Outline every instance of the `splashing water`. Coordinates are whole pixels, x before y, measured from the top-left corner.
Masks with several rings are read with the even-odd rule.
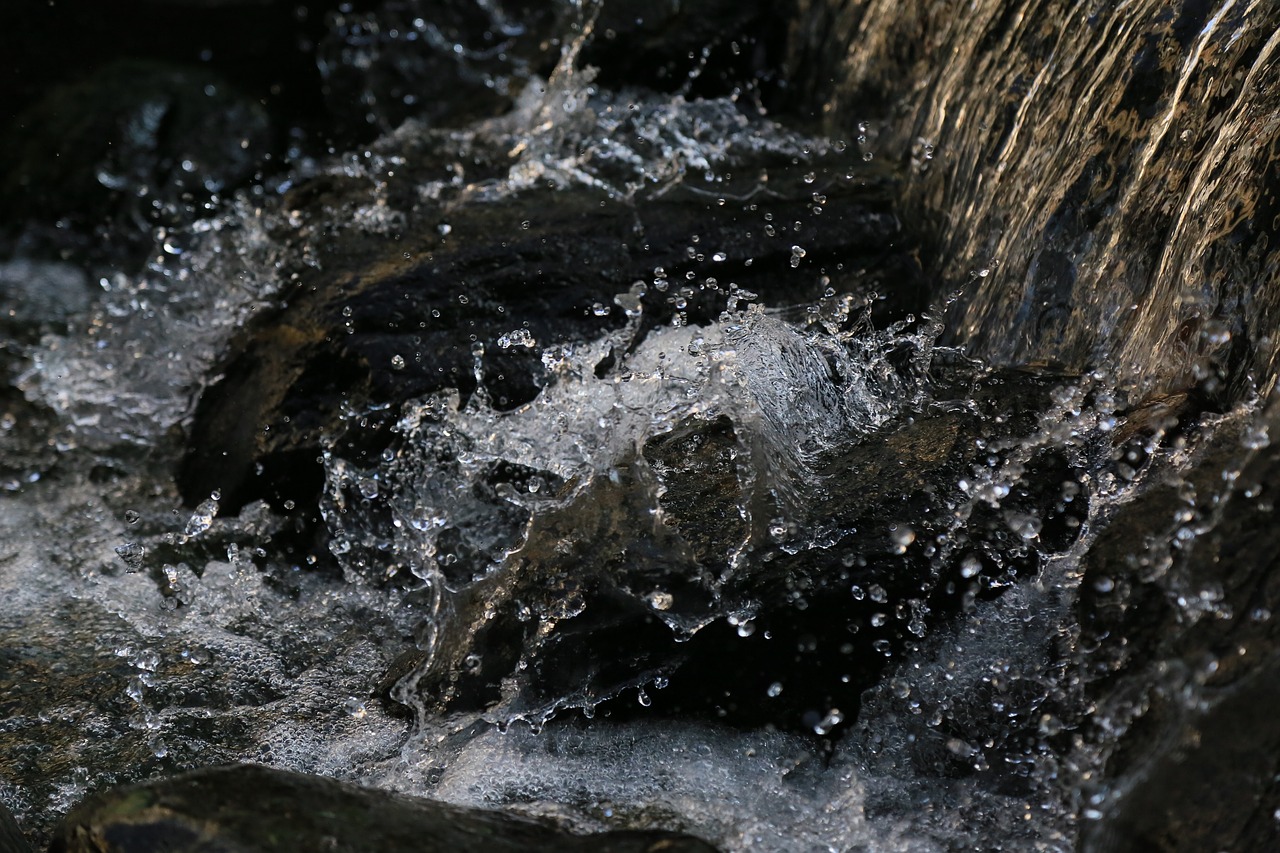
[[[525,65],[503,85],[523,89],[508,114],[446,129],[410,119],[357,153],[299,163],[284,179],[229,199],[214,217],[166,229],[145,272],[104,276],[97,293],[23,348],[17,398],[0,411],[5,486],[0,495],[0,646],[8,717],[0,734],[0,798],[38,833],[93,787],[218,761],[254,760],[458,802],[553,816],[580,830],[649,825],[695,832],[728,849],[948,850],[1001,843],[1069,850],[1148,781],[1148,769],[1123,766],[1125,741],[1152,705],[1192,717],[1226,706],[1213,685],[1230,659],[1189,670],[1214,628],[1265,631],[1271,611],[1195,560],[1224,546],[1214,532],[1269,516],[1266,462],[1277,426],[1265,398],[1164,382],[1175,374],[1226,381],[1225,349],[1250,338],[1259,388],[1267,388],[1266,297],[1247,305],[1250,329],[1205,321],[1244,284],[1194,302],[1177,259],[1217,247],[1226,224],[1192,234],[1193,213],[1217,163],[1238,175],[1257,151],[1228,145],[1231,130],[1258,118],[1241,96],[1179,197],[1142,316],[1098,321],[1115,300],[1099,282],[1112,272],[1080,260],[1068,290],[1088,310],[1066,321],[1036,300],[1061,288],[1048,252],[1027,237],[1071,182],[1070,140],[1090,136],[1088,121],[1046,150],[1031,115],[1053,87],[1045,60],[993,167],[951,113],[910,102],[850,154],[901,148],[918,156],[901,180],[906,208],[925,221],[946,209],[938,268],[975,270],[968,295],[878,330],[857,309],[875,305],[876,269],[830,282],[839,261],[819,245],[827,184],[813,178],[850,147],[766,120],[742,98],[612,90],[579,61],[593,28],[582,24],[545,80]],[[598,332],[555,335],[504,312],[501,333],[467,342],[471,371],[389,401],[348,398],[343,417],[315,427],[324,476],[318,505],[231,503],[207,488],[185,509],[171,477],[197,395],[231,364],[232,339],[261,334],[267,349],[319,346],[328,331],[254,317],[347,274],[327,245],[358,246],[351,290],[395,270],[405,290],[466,212],[526,204],[523,231],[536,230],[541,201],[584,188],[628,210],[682,195],[734,216],[781,248],[767,297],[738,286],[752,266],[737,243],[687,236],[686,266],[612,280],[576,308]],[[1075,233],[1084,252],[1128,257],[1122,222],[1141,215],[1159,149],[1197,72],[1188,59],[1159,138],[1143,143],[1120,194],[1113,240]],[[1274,46],[1225,3],[1189,43],[1251,52],[1246,82],[1266,79]],[[931,91],[959,92],[998,4],[980,3],[947,37],[970,48]],[[983,237],[1010,192],[986,193],[1003,168],[1041,182],[993,244]],[[536,364],[532,397],[511,407],[488,390],[514,357]],[[995,365],[1058,356],[1079,372],[1000,371],[935,342],[965,338]],[[785,169],[803,175],[805,220],[764,217]],[[1104,39],[1056,42],[1057,65],[1073,67],[1128,31],[1104,15]],[[868,37],[897,31],[890,4],[867,5]],[[945,170],[968,207],[952,211],[928,176]],[[455,280],[428,311],[486,295]],[[756,656],[759,672],[726,690],[716,676]],[[1169,304],[1204,323],[1157,328],[1154,317]],[[255,447],[269,430],[239,410],[230,416]],[[384,359],[392,377],[413,376],[414,349]],[[376,450],[352,440],[381,419],[392,424]],[[1125,619],[1152,612],[1162,646]],[[996,281],[1016,267],[1027,277],[1012,297]],[[1169,367],[1167,333],[1194,355]],[[330,337],[359,338],[359,316]],[[312,187],[346,187],[308,203]],[[1149,366],[1162,381],[1134,381]]]

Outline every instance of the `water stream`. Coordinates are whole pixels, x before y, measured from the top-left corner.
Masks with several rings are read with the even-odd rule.
[[[729,850],[1119,849],[1146,829],[1130,804],[1163,797],[1156,771],[1181,731],[1256,693],[1273,651],[1265,560],[1219,577],[1215,558],[1269,517],[1277,281],[1274,149],[1280,134],[1277,15],[1263,2],[797,2],[784,45],[698,33],[706,49],[642,73],[600,45],[662,39],[621,27],[630,6],[605,1],[540,14],[498,3],[454,4],[503,37],[506,54],[453,36],[467,28],[404,2],[335,12],[319,56],[329,86],[362,86],[368,144],[299,153],[245,187],[145,224],[146,262],[54,260],[13,239],[0,269],[10,380],[0,410],[0,799],[37,844],[86,792],[181,769],[246,760],[454,802],[553,817],[579,832],[631,826],[684,830]],[[415,113],[414,85],[433,93],[443,54],[474,101],[451,125],[437,106]]]

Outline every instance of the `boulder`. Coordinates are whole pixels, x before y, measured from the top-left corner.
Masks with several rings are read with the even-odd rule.
[[[658,831],[614,831],[591,835],[573,834],[549,822],[497,811],[462,807],[345,784],[329,779],[250,765],[213,768],[125,787],[90,797],[66,817],[49,849],[55,853],[145,853],[155,850],[232,853],[267,853],[271,851],[329,850],[347,853],[411,850],[462,853],[469,851],[607,851],[619,853],[713,853],[713,847],[693,837]]]

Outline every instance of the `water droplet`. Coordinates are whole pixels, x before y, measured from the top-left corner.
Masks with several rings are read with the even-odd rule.
[[[981,571],[982,565],[979,559],[975,556],[971,554],[965,557],[961,562],[960,567],[960,573],[963,578],[972,578],[978,575]]]
[[[136,511],[132,509],[127,509],[124,514],[125,521],[129,524],[136,524],[140,519],[140,514]]]
[[[834,728],[842,722],[844,718],[842,712],[837,708],[831,708],[823,717],[819,722],[814,725],[813,729],[816,734],[821,735],[829,734]]]
[[[1267,425],[1256,425],[1246,429],[1242,437],[1242,445],[1246,448],[1252,450],[1264,449],[1270,445],[1270,441]]]
[[[116,554],[125,562],[128,572],[137,572],[142,570],[146,552],[144,544],[131,542],[115,548]]]
[[[778,696],[783,692],[783,683],[775,681],[768,686],[766,693],[770,698],[774,698]]]
[[[671,593],[663,591],[653,591],[648,596],[648,602],[653,609],[661,611],[665,611],[670,609],[674,602],[674,598]]]
[[[1007,526],[1022,539],[1029,541],[1038,537],[1043,524],[1041,518],[1022,513],[1010,512],[1005,515]]]
[[[642,687],[638,692],[637,699],[640,705],[644,707],[647,707],[651,706],[652,702],[651,698]]]
[[[147,649],[143,649],[137,651],[128,657],[128,662],[136,668],[146,672],[154,672],[158,669],[160,662],[160,657],[158,653],[153,650]]]
[[[391,359],[391,367],[395,370],[402,370],[405,368],[406,364],[404,357],[399,354],[394,354]]]
[[[898,524],[890,526],[890,538],[893,545],[891,551],[896,554],[904,554],[909,546],[915,541],[916,535],[914,530],[911,526],[903,524]]]
[[[188,536],[198,536],[210,528],[214,519],[218,515],[220,494],[215,492],[207,499],[199,504],[187,522],[184,532]]]
[[[504,349],[508,349],[514,346],[532,348],[536,346],[536,341],[533,335],[528,329],[523,328],[519,328],[503,334],[498,337],[497,342],[500,348]]]

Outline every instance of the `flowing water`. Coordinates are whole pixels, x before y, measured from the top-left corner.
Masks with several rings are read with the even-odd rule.
[[[90,280],[66,263],[16,260],[0,268],[7,306],[27,331],[13,343],[16,390],[0,402],[0,690],[0,797],[36,840],[89,790],[179,769],[245,759],[447,800],[554,816],[581,831],[633,825],[687,830],[727,849],[1073,849],[1147,778],[1142,761],[1110,764],[1146,707],[1165,700],[1194,713],[1216,706],[1200,657],[1162,650],[1131,666],[1097,625],[1094,600],[1144,585],[1172,608],[1175,636],[1239,618],[1223,588],[1187,566],[1198,545],[1266,490],[1248,468],[1269,446],[1266,400],[1274,380],[1274,184],[1269,157],[1278,137],[1275,15],[1259,3],[1056,3],[801,4],[791,28],[791,75],[827,123],[823,135],[774,118],[750,89],[700,97],[697,65],[680,92],[614,87],[587,66],[604,29],[592,10],[565,4],[562,55],[551,74],[459,44],[459,74],[512,96],[510,111],[450,129],[399,116],[413,47],[386,34],[404,10],[336,18],[323,70],[332,80],[363,67],[379,138],[356,152],[296,159],[287,171],[158,231],[148,264]],[[346,393],[297,448],[322,469],[309,506],[274,485],[183,493],[177,475],[204,418],[248,434],[260,480],[275,478],[271,429],[294,441],[290,420],[257,419],[276,401],[267,385],[211,416],[196,404],[249,351],[253,369],[295,376],[262,350],[327,346],[306,311],[335,310],[334,336],[363,346],[361,300],[386,282],[409,293],[397,318],[425,332],[392,336],[370,383]],[[675,239],[683,254],[620,277],[603,268],[566,332],[464,280],[435,285],[413,273],[490,226],[465,230],[468,211],[517,210],[512,245],[575,193],[636,223],[620,237],[658,255],[660,204],[695,198],[705,221]],[[904,226],[886,238],[919,255],[928,296],[917,298],[894,253],[840,252],[841,193],[872,199],[887,185]],[[421,341],[473,302],[493,303],[494,323],[467,336],[451,369]],[[533,377],[522,400],[505,395],[515,364]],[[391,74],[397,107],[379,110],[380,74]],[[234,468],[237,439],[215,448]]]

